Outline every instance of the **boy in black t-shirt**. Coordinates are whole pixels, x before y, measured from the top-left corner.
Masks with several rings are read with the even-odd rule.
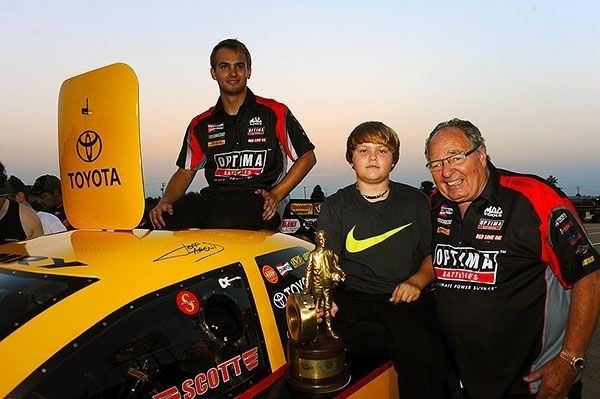
[[[356,127],[348,137],[346,158],[356,173],[356,183],[342,189],[327,199],[322,208],[318,221],[318,228],[326,231],[329,246],[339,258],[340,267],[346,274],[346,282],[334,291],[334,329],[342,338],[354,363],[359,364],[369,357],[391,358],[398,374],[400,398],[441,398],[443,386],[443,349],[437,332],[432,294],[427,289],[433,278],[431,255],[431,226],[428,199],[421,191],[407,185],[390,181],[389,174],[399,159],[399,138],[393,130],[381,122],[365,122]]]

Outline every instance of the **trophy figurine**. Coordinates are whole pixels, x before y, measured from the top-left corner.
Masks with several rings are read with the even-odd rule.
[[[293,294],[289,296],[286,311],[288,330],[287,359],[289,367],[286,374],[286,379],[293,388],[305,392],[322,394],[334,392],[346,386],[350,381],[350,376],[346,362],[345,350],[341,341],[332,329],[332,318],[331,314],[332,300],[331,294],[334,284],[344,281],[345,273],[339,267],[336,255],[329,249],[325,247],[326,238],[324,230],[319,230],[315,235],[316,248],[310,252],[307,261],[306,287],[301,294]],[[323,309],[323,323],[317,324],[317,309]]]

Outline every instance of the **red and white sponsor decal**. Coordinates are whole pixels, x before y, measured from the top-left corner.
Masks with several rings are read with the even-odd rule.
[[[239,176],[244,177],[259,175],[263,172],[266,160],[267,150],[261,150],[254,151],[250,150],[247,150],[245,151],[235,151],[219,154],[215,154],[214,157],[217,167],[215,171],[215,177]]]
[[[264,277],[269,283],[273,284],[277,284],[279,280],[278,274],[277,273],[274,268],[269,265],[264,265],[262,268],[262,273]]]
[[[208,133],[212,133],[216,131],[223,130],[224,128],[224,123],[219,123],[221,124],[209,124],[207,125]]]
[[[260,137],[256,138],[248,138],[248,143],[264,143],[268,140],[264,137]]]
[[[301,222],[297,219],[283,219],[280,225],[280,230],[282,233],[289,234],[295,233],[301,226]]]
[[[470,247],[456,247],[449,245],[438,244],[435,249],[434,254],[434,269],[436,278],[443,280],[456,281],[465,281],[484,284],[495,284],[497,275],[497,256],[500,251],[480,251]]]
[[[187,379],[181,383],[181,387],[173,386],[159,393],[152,396],[153,399],[191,399],[203,395],[212,389],[216,389],[220,384],[229,382],[232,377],[237,377],[243,374],[246,370],[251,371],[259,365],[258,348],[255,347],[221,363],[215,367],[213,367],[204,372],[199,373],[192,379]],[[242,368],[243,363],[245,370]]]
[[[479,240],[494,241],[498,241],[502,240],[503,236],[502,235],[490,234],[484,234],[478,233],[477,235],[476,233],[475,239]]]
[[[504,220],[495,220],[491,219],[481,218],[479,221],[477,229],[482,230],[490,230],[497,231],[501,230],[504,223]]]
[[[249,127],[248,130],[247,135],[250,136],[260,135],[264,135],[265,129],[264,125],[260,127]]]
[[[196,315],[199,311],[201,307],[200,301],[195,294],[189,291],[180,291],[176,296],[176,303],[179,311],[187,315],[191,316]]]

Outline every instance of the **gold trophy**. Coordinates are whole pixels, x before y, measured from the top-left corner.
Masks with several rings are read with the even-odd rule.
[[[350,375],[346,362],[345,350],[341,341],[332,329],[332,321],[331,310],[332,303],[331,292],[334,284],[344,281],[346,275],[339,267],[337,259],[333,251],[325,247],[326,238],[324,230],[319,230],[315,235],[316,248],[309,253],[307,264],[306,286],[302,294],[290,294],[286,308],[288,332],[287,354],[288,368],[286,375],[286,379],[293,388],[305,392],[322,394],[334,392],[346,386],[350,381]],[[323,309],[323,323],[317,324],[317,309]]]

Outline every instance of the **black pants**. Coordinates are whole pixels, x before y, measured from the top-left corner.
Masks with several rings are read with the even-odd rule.
[[[183,197],[173,205],[173,215],[163,214],[167,229],[176,230],[187,228],[234,228],[252,230],[266,229],[276,231],[279,225],[280,219],[277,213],[270,221],[263,221],[262,216],[264,201],[262,196],[254,193],[254,188],[232,191],[210,191],[195,195],[187,195]]]
[[[568,393],[566,399],[582,399],[582,381],[580,380],[573,384]],[[504,395],[502,399],[535,399],[537,396],[537,394],[525,394],[521,395],[515,394],[508,394]],[[474,399],[464,390],[460,390],[458,394],[452,398],[463,399]]]
[[[374,357],[391,359],[398,375],[398,387],[401,398],[438,399],[443,397],[444,375],[444,349],[440,340],[436,323],[434,297],[429,293],[424,292],[416,302],[394,304],[387,301],[391,295],[370,294],[344,290],[334,292],[334,300],[340,309],[334,319],[334,331],[338,333],[346,346],[350,358],[355,364],[364,358]]]

